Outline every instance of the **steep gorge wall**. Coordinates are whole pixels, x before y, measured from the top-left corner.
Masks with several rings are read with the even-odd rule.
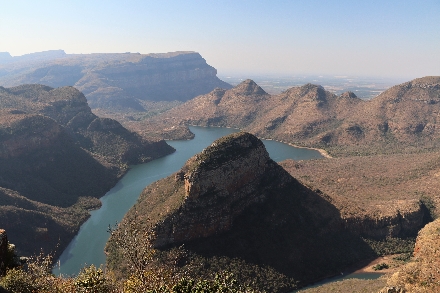
[[[84,95],[73,87],[64,87],[56,89],[41,85],[22,85],[11,88],[0,87],[0,222],[23,255],[32,255],[43,249],[47,252],[52,251],[59,245],[58,255],[65,248],[79,229],[80,225],[89,217],[89,210],[98,208],[100,204],[99,198],[113,186],[126,170],[128,165],[146,162],[174,151],[165,141],[148,141],[129,131],[116,121],[108,118],[100,118],[93,114]]]
[[[343,219],[345,228],[354,234],[367,238],[382,240],[389,237],[396,238],[415,237],[417,233],[427,222],[426,218],[430,217],[429,212],[423,205],[419,205],[418,208],[414,208],[413,210],[380,217],[374,217],[367,215],[360,217],[355,216]]]

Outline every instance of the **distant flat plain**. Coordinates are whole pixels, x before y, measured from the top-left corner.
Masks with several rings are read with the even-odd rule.
[[[407,81],[406,79],[375,77],[345,76],[304,75],[281,76],[273,75],[254,75],[250,76],[228,75],[219,75],[218,75],[220,79],[234,86],[249,78],[253,80],[269,94],[278,94],[290,88],[297,86],[301,86],[305,84],[310,83],[323,86],[325,89],[338,95],[348,91],[355,93],[359,98],[367,100],[375,97],[387,89],[393,86]]]

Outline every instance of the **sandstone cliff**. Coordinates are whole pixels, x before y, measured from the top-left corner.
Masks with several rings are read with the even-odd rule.
[[[197,52],[178,52],[162,54],[129,54],[91,54],[77,55],[54,52],[43,52],[39,54],[32,54],[28,55],[29,63],[24,62],[27,56],[15,57],[0,66],[0,85],[7,86],[16,86],[20,84],[35,83],[47,85],[53,87],[74,86],[84,93],[92,108],[118,109],[145,111],[139,100],[166,101],[172,101],[176,100],[185,101],[198,95],[208,93],[217,87],[230,88],[231,86],[217,78],[217,71],[204,60]]]
[[[144,230],[141,235],[152,235],[152,244],[164,255],[172,254],[173,248],[183,244],[188,254],[183,261],[185,269],[202,274],[218,270],[231,270],[248,280],[252,274],[262,274],[256,283],[268,290],[269,283],[287,284],[269,288],[269,292],[286,291],[289,276],[303,284],[340,271],[349,264],[376,255],[361,237],[386,237],[386,233],[379,232],[376,236],[358,230],[356,224],[344,220],[330,197],[320,191],[314,191],[301,184],[277,164],[270,159],[261,141],[247,133],[237,133],[218,140],[202,152],[189,160],[180,171],[147,187],[141,195],[137,203],[127,214],[117,231],[124,233],[133,227]],[[113,236],[107,246],[109,268],[124,272],[124,262]],[[394,222],[376,223],[369,230],[391,229]],[[272,269],[273,275],[263,272],[263,267]]]
[[[263,202],[268,192],[269,186],[263,186],[264,178],[273,163],[270,159],[264,145],[255,137],[249,134],[237,134],[217,141],[200,154],[189,161],[176,176],[176,180],[184,181],[185,195],[184,201],[180,206],[178,212],[158,223],[154,230],[157,236],[155,246],[180,243],[202,237],[206,237],[230,230],[235,219],[247,208],[254,203]],[[217,204],[222,201],[222,205]]]

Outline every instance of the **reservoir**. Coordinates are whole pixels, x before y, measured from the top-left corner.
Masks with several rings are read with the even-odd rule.
[[[200,152],[218,138],[239,131],[235,129],[210,127],[189,127],[196,137],[192,140],[178,141],[168,141],[167,143],[176,149],[174,153],[147,163],[133,166],[129,170],[114,187],[101,198],[102,205],[100,209],[90,212],[91,216],[81,227],[78,233],[61,255],[53,273],[57,275],[61,274],[65,276],[75,275],[79,273],[80,269],[86,265],[94,265],[98,267],[105,264],[106,257],[104,253],[104,247],[110,235],[107,231],[109,226],[114,227],[134,204],[142,190],[148,185],[179,170],[189,158]],[[304,148],[298,148],[279,142],[268,140],[263,140],[271,158],[277,162],[287,159],[300,160],[322,158],[322,156],[318,151]]]

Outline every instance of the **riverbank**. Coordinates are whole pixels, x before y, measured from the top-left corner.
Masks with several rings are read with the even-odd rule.
[[[329,155],[328,152],[323,149],[308,147],[299,146],[291,143],[287,143],[288,145],[298,148],[302,148],[312,150],[318,151],[323,157],[327,158],[331,158],[333,157]],[[285,143],[287,142],[280,141],[280,142]]]
[[[297,148],[304,149],[313,150],[319,152],[321,155],[322,156],[326,158],[332,158],[334,157],[330,156],[326,150],[317,148],[300,146],[295,144],[283,141],[267,138],[263,138],[259,137],[259,139],[264,140],[274,141],[289,145],[290,146]]]
[[[279,142],[296,148],[312,150],[319,152],[321,155],[322,156],[326,158],[333,158],[326,150],[317,148],[301,146],[293,144],[293,143],[283,141],[270,138],[266,138],[257,136],[258,138],[262,140],[273,141]],[[209,126],[189,125],[187,126],[198,127],[208,128],[211,127],[222,128],[233,129],[239,131],[243,131],[242,129],[231,127],[210,126]],[[193,138],[189,138],[187,139],[191,139]]]

